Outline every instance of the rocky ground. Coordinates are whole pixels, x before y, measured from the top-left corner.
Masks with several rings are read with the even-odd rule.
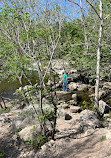
[[[26,158],[30,157],[30,158],[32,157],[32,153],[31,156],[28,155],[34,151],[30,151],[24,144],[21,144],[21,140],[19,140],[19,136],[18,138],[17,133],[13,133],[12,130],[12,119],[16,116],[19,111],[20,110],[18,110],[14,108],[10,112],[1,114],[0,119],[0,152],[1,150],[3,154],[4,152],[4,154],[3,158],[23,158],[27,157]]]
[[[94,128],[94,124],[91,124],[90,120],[88,124],[91,128],[93,125],[93,129],[86,126],[83,127],[84,121],[87,121],[85,115],[86,117],[86,112],[91,113],[87,111],[85,111],[81,113],[70,113],[68,110],[67,113],[73,118],[69,120],[65,120],[63,116],[58,118],[57,123],[57,127],[58,131],[56,135],[56,139],[55,141],[51,141],[44,144],[39,151],[35,152],[32,148],[30,148],[21,142],[19,137],[17,137],[16,133],[12,133],[11,126],[12,120],[16,115],[20,111],[14,108],[8,113],[1,114],[0,119],[0,150],[6,155],[3,157],[10,158],[111,158],[111,120],[109,117],[105,123],[106,123],[107,127],[103,128]],[[93,116],[91,119],[94,120]]]
[[[80,113],[81,109],[79,104],[81,104],[81,100],[89,102],[89,99],[94,97],[94,87],[87,84],[87,78],[78,73],[77,70],[74,70],[65,62],[67,68],[67,72],[69,72],[68,78],[69,92],[70,93],[66,93],[62,91],[62,76],[64,69],[64,62],[58,61],[54,61],[52,66],[53,66],[55,72],[59,74],[60,79],[59,83],[55,86],[61,91],[56,92],[59,99],[58,104],[58,110],[61,114],[58,114],[57,123],[57,132],[55,136],[55,141],[51,140],[43,145],[40,150],[36,151],[31,147],[27,145],[20,139],[27,139],[30,135],[34,120],[37,125],[37,120],[30,115],[24,119],[24,118],[18,116],[19,111],[21,113],[26,112],[31,110],[31,106],[21,109],[16,107],[11,108],[11,112],[3,113],[0,116],[0,154],[4,152],[4,156],[2,158],[111,158],[111,119],[108,114],[106,122],[105,120],[102,126],[102,124],[91,111],[84,110]],[[102,113],[103,114],[111,110],[111,82],[104,82],[99,90],[99,94],[100,98],[99,107]],[[11,126],[14,124],[17,130],[13,131]],[[47,97],[43,102],[47,101]],[[28,85],[23,88],[28,88]],[[74,92],[74,95],[69,91]],[[51,83],[50,80],[47,85]],[[38,124],[37,129],[39,132]],[[85,92],[82,94],[81,96],[81,92]],[[46,102],[44,106],[46,108]],[[51,107],[48,104],[47,107]],[[22,131],[18,131],[19,128]],[[65,109],[69,108],[69,110]]]

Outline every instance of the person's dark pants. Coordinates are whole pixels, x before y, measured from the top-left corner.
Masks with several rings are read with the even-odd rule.
[[[68,87],[68,83],[67,82],[63,82],[63,91],[67,91]]]

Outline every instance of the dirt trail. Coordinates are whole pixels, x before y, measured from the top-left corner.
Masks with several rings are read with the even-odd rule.
[[[76,139],[75,138],[71,138],[67,137],[61,139],[57,139],[53,145],[54,146],[49,147],[46,152],[41,151],[39,156],[38,157],[36,153],[37,158],[111,158],[111,139],[102,140],[104,139],[101,137],[105,136],[108,131],[106,130],[108,129],[97,129],[96,131],[91,134],[92,135],[86,136],[82,135]]]

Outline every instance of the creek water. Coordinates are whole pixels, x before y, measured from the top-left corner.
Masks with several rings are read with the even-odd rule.
[[[20,87],[20,85],[17,79],[15,81],[11,81],[7,79],[7,80],[2,81],[0,84],[0,95],[7,98],[13,98],[14,97],[13,93],[14,93],[16,89]]]
[[[12,99],[16,97],[12,94],[16,91],[16,88],[17,90],[20,86],[20,84],[18,79],[12,80],[11,78],[7,78],[9,79],[6,79],[0,82],[0,95],[6,98],[9,98]],[[36,72],[32,72],[28,74],[29,76],[28,77],[32,84],[35,84],[39,80]],[[24,86],[30,83],[25,79],[23,77],[22,81],[23,85]]]

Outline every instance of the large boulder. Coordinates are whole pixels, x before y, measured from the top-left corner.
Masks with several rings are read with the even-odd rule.
[[[40,134],[41,131],[40,126],[36,126],[30,125],[32,126],[28,126],[23,129],[18,133],[21,139],[25,141],[30,140],[36,139],[34,137],[35,132],[36,134]]]
[[[69,85],[69,89],[72,91],[77,90],[78,86],[78,84],[73,82],[72,81]]]
[[[111,91],[109,90],[99,89],[99,99],[106,98],[109,94],[110,96]],[[92,97],[95,97],[95,93],[94,93],[88,96]]]
[[[77,89],[78,91],[82,91],[88,89],[88,85],[86,84],[78,84],[78,88]]]
[[[81,110],[81,108],[77,106],[70,106],[70,112],[73,113],[80,112]]]
[[[103,98],[101,97],[105,95],[105,91],[103,90],[99,90],[99,98]]]
[[[19,115],[14,118],[13,118],[12,122],[12,126],[14,130],[19,129],[17,130],[21,130],[26,127],[30,125],[39,124],[38,121],[37,116],[36,118],[36,114],[32,106],[31,105],[26,107],[19,113]],[[35,106],[36,110],[38,107]]]
[[[110,93],[111,95],[111,90],[107,89],[99,89],[99,98],[101,99],[107,97]]]
[[[99,120],[94,112],[89,110],[85,110],[81,112],[81,115],[79,120],[78,121],[78,122],[83,129],[84,127],[86,131],[89,127],[89,129],[92,128],[93,129],[98,128],[102,126],[102,122]]]
[[[104,82],[103,85],[103,89],[111,89],[111,82]]]
[[[86,84],[77,83],[71,82],[69,85],[69,89],[72,91],[76,90],[81,91],[86,90],[84,89],[88,89],[88,85]]]
[[[14,118],[13,118],[12,122],[12,126],[14,129],[15,131],[16,129],[19,130],[23,129],[26,125],[25,125],[22,123],[24,119],[23,117],[17,116]]]
[[[99,109],[103,115],[104,114],[109,113],[110,109],[111,111],[111,107],[109,107],[103,100],[100,100],[99,103]]]

